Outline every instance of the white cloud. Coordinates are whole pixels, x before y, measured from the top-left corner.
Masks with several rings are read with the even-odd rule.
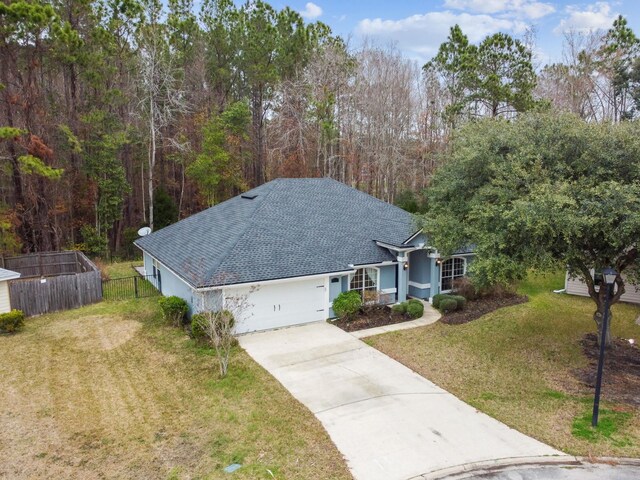
[[[300,11],[300,15],[304,18],[309,19],[313,19],[317,18],[322,15],[323,11],[321,7],[311,2],[307,2],[304,10]]]
[[[613,23],[618,14],[611,11],[611,5],[607,2],[597,2],[582,8],[575,6],[567,6],[565,11],[568,15],[566,18],[561,20],[559,25],[554,30],[555,33],[561,33],[569,31],[586,32],[601,29],[609,29]]]
[[[413,58],[423,61],[432,57],[437,51],[441,43],[445,42],[451,27],[457,23],[472,43],[479,42],[487,36],[500,31],[509,31],[519,34],[525,31],[527,24],[521,21],[507,18],[499,18],[484,14],[476,15],[446,11],[442,12],[431,12],[424,14],[417,14],[400,20],[366,19],[359,21],[355,31],[361,36],[396,44],[400,50],[404,51]]]
[[[534,0],[445,0],[445,7],[474,13],[489,14],[499,14],[506,17],[524,18],[531,19],[538,19],[555,12],[555,7],[551,4]]]

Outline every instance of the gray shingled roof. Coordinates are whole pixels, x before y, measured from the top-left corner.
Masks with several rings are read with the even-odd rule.
[[[341,183],[330,179],[277,179],[263,185],[137,240],[135,244],[175,272],[194,287],[201,287],[268,280],[350,270],[349,264],[360,265],[395,259],[386,249],[377,246],[375,240],[394,245],[400,245],[416,231],[412,214]],[[254,199],[243,198],[256,195]]]
[[[0,281],[4,281],[17,278],[20,277],[20,273],[9,270],[2,268],[0,268]]]

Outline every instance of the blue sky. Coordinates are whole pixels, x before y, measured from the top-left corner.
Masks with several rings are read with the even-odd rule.
[[[597,1],[495,0],[312,0],[272,0],[272,5],[278,9],[288,6],[300,12],[309,20],[319,20],[329,25],[335,33],[350,39],[350,45],[357,46],[365,37],[379,44],[393,43],[409,57],[422,63],[430,58],[445,39],[451,26],[458,23],[473,43],[500,30],[520,38],[529,26],[534,26],[537,34],[537,59],[540,64],[561,60],[563,33],[568,30],[585,31],[592,29],[608,29],[618,14],[625,16],[633,30],[640,36],[640,0]]]

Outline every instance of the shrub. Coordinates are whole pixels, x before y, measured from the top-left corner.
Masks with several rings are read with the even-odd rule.
[[[176,326],[180,325],[184,322],[188,308],[186,301],[179,297],[175,296],[171,296],[167,297],[161,297],[158,302],[162,311],[164,319]]]
[[[454,299],[456,298],[451,298],[448,295],[449,298],[444,298],[440,300],[439,305],[439,310],[444,313],[449,313],[454,311],[458,309],[458,302]]]
[[[502,298],[511,296],[515,294],[515,285],[510,285],[496,284],[491,286],[483,288],[479,293],[481,297],[487,297]]]
[[[0,333],[14,333],[20,331],[24,325],[24,314],[22,311],[14,309],[7,313],[0,314]]]
[[[363,305],[376,305],[380,303],[381,303],[381,297],[379,292],[377,291],[376,291],[367,290],[363,292]]]
[[[393,310],[391,311],[398,313],[403,314],[407,313],[407,306],[408,306],[407,302],[403,302],[401,303],[392,305],[391,309]]]
[[[455,299],[457,303],[457,308],[458,310],[462,310],[466,306],[467,300],[464,296],[460,295],[450,295],[450,298]]]
[[[362,306],[362,301],[359,291],[349,291],[340,293],[333,302],[333,309],[336,315],[340,318],[351,316],[358,312]]]
[[[100,235],[95,228],[89,225],[83,225],[80,230],[80,234],[83,240],[83,244],[79,247],[82,251],[91,257],[99,257],[104,256],[107,251],[108,242],[106,236]]]
[[[96,258],[92,260],[96,266],[99,270],[101,275],[101,279],[105,281],[109,280],[110,279],[110,275],[107,271],[107,267],[103,260],[101,258],[97,257]]]
[[[411,301],[407,302],[407,314],[413,319],[419,318],[423,315],[424,311],[424,306],[422,302],[415,300],[417,301]]]
[[[199,340],[206,340],[207,336],[206,329],[207,320],[204,314],[193,314],[191,318],[190,331],[192,338]]]
[[[433,307],[439,309],[440,307],[440,302],[444,299],[448,298],[450,296],[446,294],[437,294],[433,296],[432,303]]]
[[[480,292],[476,288],[468,277],[461,277],[453,280],[453,285],[452,292],[465,298],[471,301],[475,300],[480,297]]]

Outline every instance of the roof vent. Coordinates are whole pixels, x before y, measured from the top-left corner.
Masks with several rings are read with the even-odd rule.
[[[242,194],[241,197],[242,198],[246,199],[251,200],[255,199],[257,196],[257,194]]]

